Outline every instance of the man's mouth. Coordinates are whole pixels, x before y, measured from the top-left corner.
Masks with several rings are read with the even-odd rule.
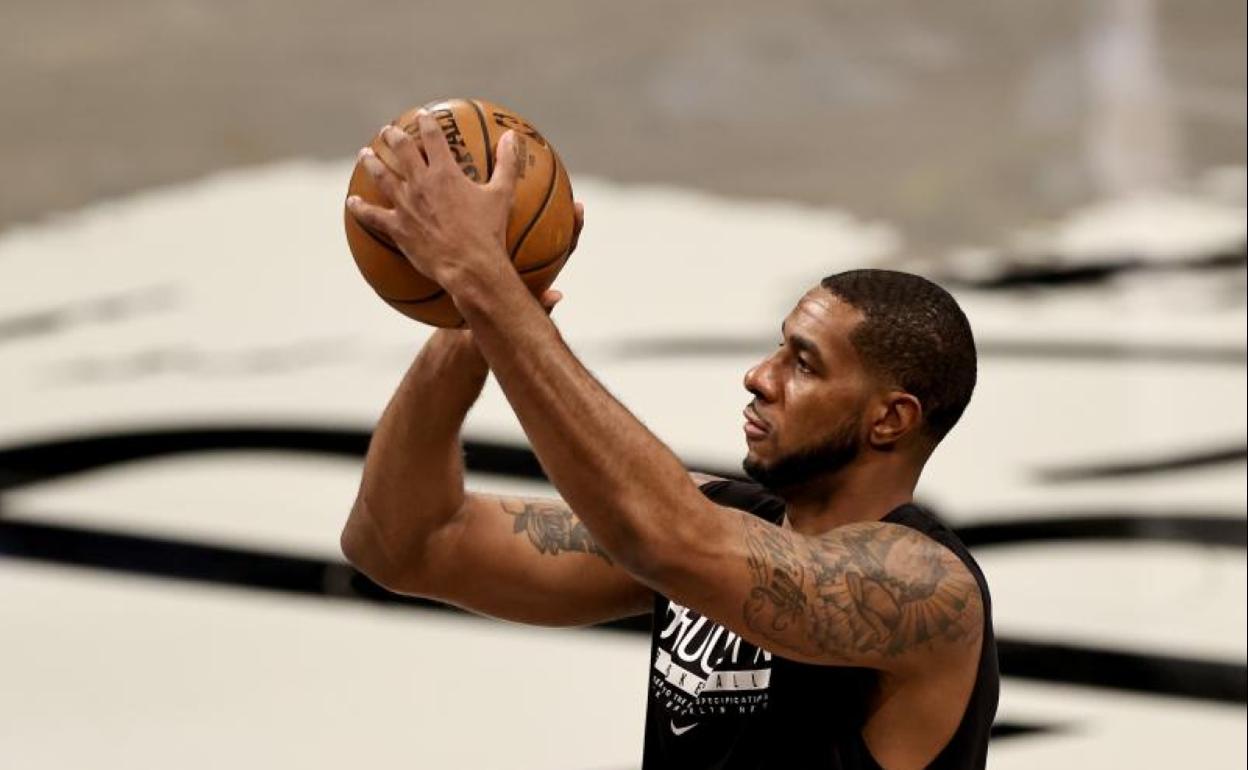
[[[751,405],[744,409],[743,414],[746,420],[744,427],[744,431],[746,435],[747,441],[755,441],[760,440],[765,437],[770,431],[770,426],[758,416]]]

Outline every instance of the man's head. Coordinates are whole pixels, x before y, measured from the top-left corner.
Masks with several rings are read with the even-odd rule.
[[[743,466],[749,475],[774,490],[792,489],[833,475],[852,464],[886,453],[910,460],[917,472],[932,450],[959,419],[969,401],[976,379],[976,354],[970,326],[954,299],[942,288],[919,276],[888,270],[857,270],[831,275],[806,294],[784,321],[779,349],[746,373],[745,386],[756,398],[746,410],[748,454]]]

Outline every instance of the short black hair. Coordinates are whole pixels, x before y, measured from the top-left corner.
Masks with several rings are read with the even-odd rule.
[[[959,420],[970,400],[977,379],[977,356],[970,324],[955,300],[945,289],[918,275],[891,270],[859,269],[830,275],[821,281],[821,287],[861,312],[865,318],[851,334],[851,341],[869,371],[887,379],[919,400],[929,434],[939,442]]]

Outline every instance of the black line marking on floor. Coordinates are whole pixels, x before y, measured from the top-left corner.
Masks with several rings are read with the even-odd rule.
[[[161,428],[48,439],[0,449],[0,492],[124,463],[183,454],[206,452],[266,450],[281,452],[363,458],[370,439],[370,432],[352,429],[249,425]],[[466,467],[471,471],[544,481],[545,476],[535,455],[526,447],[491,441],[465,440],[464,445]],[[710,474],[733,478],[741,477],[737,472],[706,470]]]
[[[1167,456],[1123,461],[1111,461],[1096,463],[1081,462],[1077,465],[1042,470],[1037,474],[1041,480],[1052,483],[1143,476],[1248,461],[1248,444],[1185,452]]]
[[[181,428],[142,430],[46,440],[0,450],[0,492],[36,483],[120,464],[147,459],[202,452],[264,450],[334,456],[363,457],[371,435],[365,431],[347,429],[246,426],[223,426],[210,428]]]
[[[303,556],[281,554],[254,549],[192,543],[183,541],[55,524],[0,520],[0,555],[32,561],[130,574],[300,595],[375,602],[457,612],[463,611],[427,600],[398,596],[387,592],[344,563]],[[1043,681],[1238,704],[1248,703],[1248,667],[1230,663],[1099,649],[1071,645],[997,638],[1002,675]],[[649,634],[651,621],[647,615],[601,625],[606,629]]]
[[[1010,519],[962,525],[954,528],[960,539],[970,548],[1021,545],[1042,542],[1155,542],[1203,546],[1248,548],[1248,521],[1242,511],[1200,514],[1187,512],[1171,514],[1150,513],[1142,514],[1125,511],[1095,511],[1081,510],[1076,514],[1055,515],[1011,512]]]
[[[1067,644],[998,638],[998,657],[1002,674],[1018,678],[1182,697],[1226,703],[1248,704],[1248,666],[1207,660],[1089,648]]]
[[[300,428],[285,426],[223,426],[211,428],[156,429],[51,439],[0,449],[0,492],[121,464],[177,455],[205,452],[267,451],[361,458],[367,450],[370,436],[366,431],[332,428]],[[1152,541],[1243,548],[1248,544],[1248,523],[1242,510],[1216,511],[1179,510],[1169,514],[1114,509],[1068,510],[1060,512],[1011,513],[1009,520],[995,520],[983,515],[977,523],[956,528],[968,547],[1012,545],[1046,541],[1101,541],[1128,542]],[[529,480],[546,480],[537,456],[527,447],[497,442],[468,440],[464,442],[466,468],[471,471]],[[739,473],[694,464],[692,469],[727,478],[741,478]]]
[[[1248,261],[1245,244],[1241,243],[1227,249],[1203,255],[1162,260],[1128,255],[1073,265],[1061,257],[1034,260],[1037,264],[1006,264],[997,275],[980,279],[963,279],[956,276],[941,276],[938,280],[949,288],[964,287],[987,291],[1058,289],[1079,285],[1098,284],[1127,273],[1164,272],[1198,272],[1243,267]]]

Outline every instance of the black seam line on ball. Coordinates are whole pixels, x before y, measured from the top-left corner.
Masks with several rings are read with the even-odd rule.
[[[352,213],[353,220],[371,237],[388,250],[406,261],[406,257],[390,237],[374,229],[354,214]]]
[[[528,275],[543,270],[552,266],[569,255],[570,254],[566,252],[551,260],[536,266],[516,271],[521,275]]]
[[[509,258],[514,263],[516,257],[530,233],[549,207],[556,185],[559,174],[560,162],[552,147],[548,148],[553,162],[550,182],[542,205],[528,224],[511,251]]]
[[[407,305],[416,305],[423,304],[437,300],[441,298],[446,294],[445,290],[441,290],[429,297],[421,299],[398,299],[379,294],[382,299],[391,303]]]
[[[487,166],[486,171],[486,177],[484,182],[488,182],[492,177],[494,168],[495,160],[486,118],[483,109],[476,100],[468,100],[468,102],[473,108],[477,115],[479,121],[485,153],[485,158]]]
[[[516,268],[521,275],[525,275],[545,269],[570,256],[570,249],[542,263],[521,269]],[[563,168],[558,155],[552,151],[552,156],[555,160],[556,164],[556,179],[559,171]],[[543,207],[542,215],[549,204],[550,200],[548,198],[547,205]],[[552,193],[551,199],[554,198]]]
[[[408,263],[407,257],[395,246],[390,243],[388,238],[378,233],[353,214],[351,216],[366,234],[373,238],[376,242],[388,251]],[[445,290],[440,288],[428,296],[409,299],[392,298],[378,292],[379,296],[388,301],[413,304],[436,300],[445,294]]]

